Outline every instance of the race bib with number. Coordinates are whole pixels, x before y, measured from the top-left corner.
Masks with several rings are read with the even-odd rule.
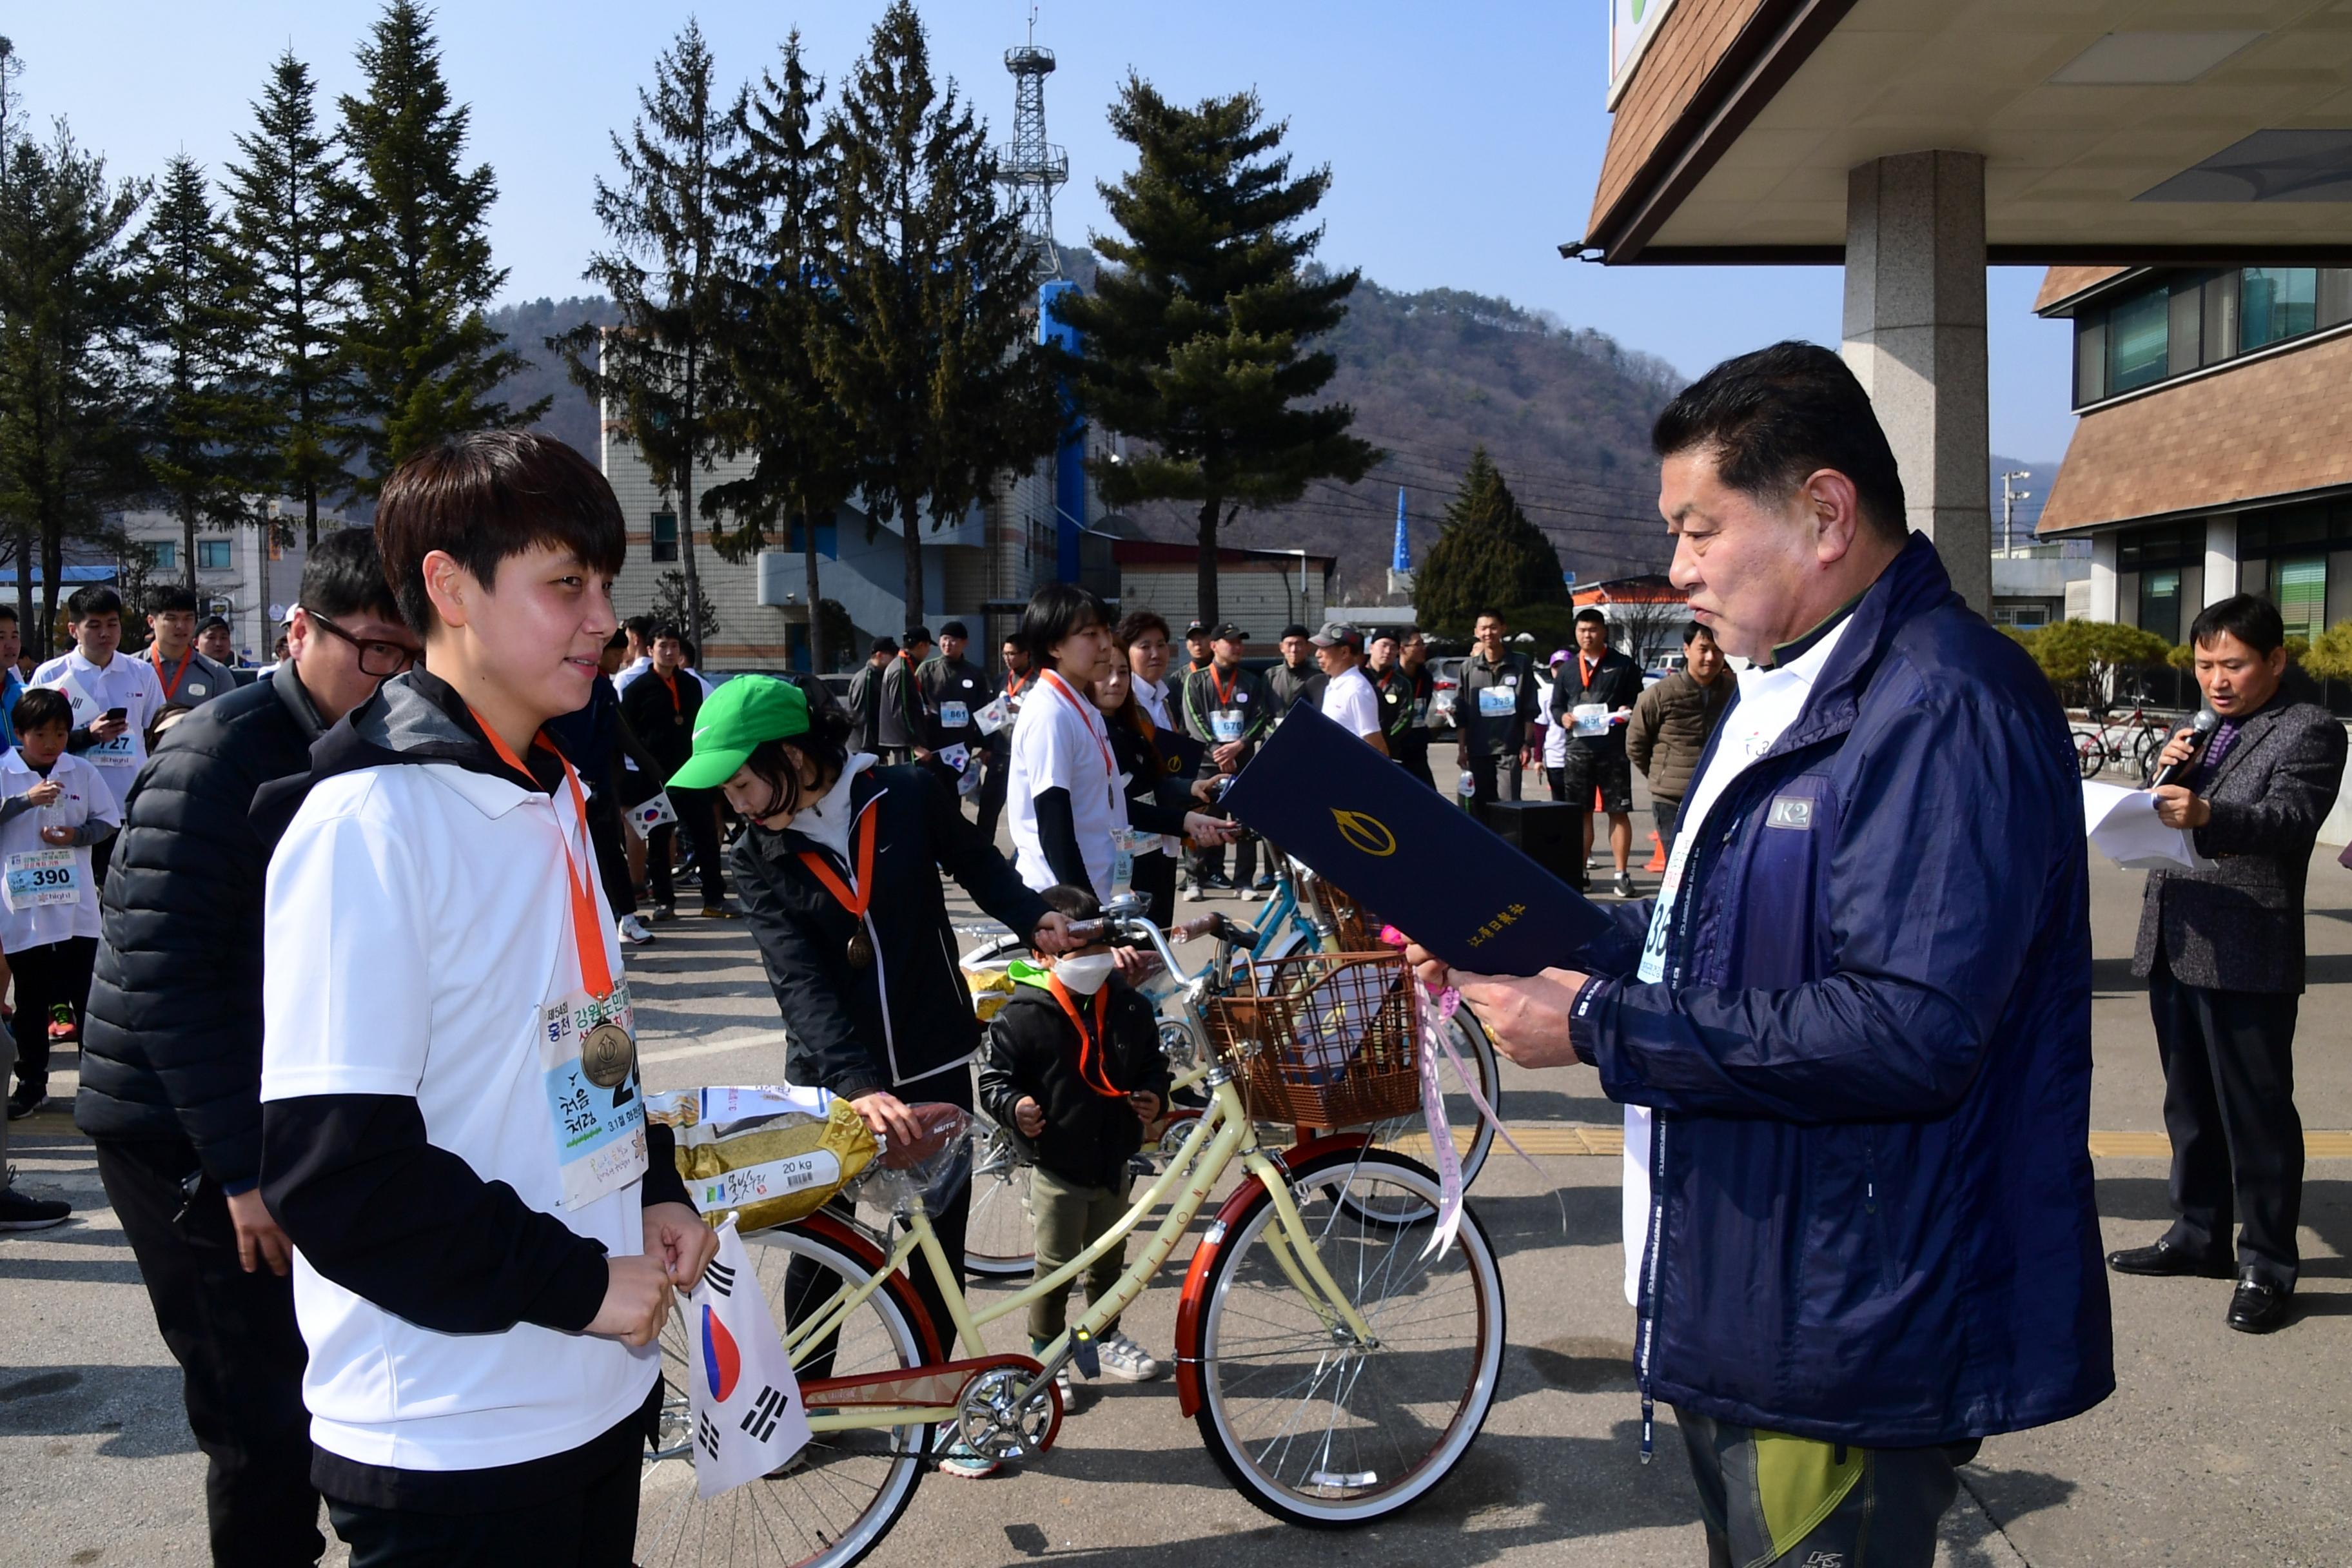
[[[943,700],[940,706],[940,721],[943,728],[951,730],[966,728],[971,724],[971,712],[968,703],[959,700]]]
[[[21,912],[40,907],[76,904],[80,899],[80,872],[75,850],[69,847],[11,854],[5,860],[5,884],[0,884],[0,891],[10,912]]]
[[[1210,716],[1213,738],[1222,744],[1240,741],[1244,731],[1245,716],[1238,708],[1213,710]]]
[[[1572,722],[1572,732],[1579,737],[1593,737],[1605,735],[1610,728],[1610,714],[1606,703],[1580,703],[1572,706],[1570,710]]]
[[[85,762],[101,768],[125,768],[136,766],[140,760],[136,752],[136,739],[131,733],[127,732],[110,740],[93,742],[87,751],[79,753]]]
[[[645,1108],[638,1078],[628,984],[621,977],[609,995],[600,1000],[582,989],[543,1007],[540,1047],[554,1154],[562,1173],[566,1207],[583,1208],[642,1178],[647,1170]]]
[[[1508,718],[1516,713],[1517,706],[1517,693],[1515,688],[1484,687],[1477,690],[1477,711],[1482,718]]]

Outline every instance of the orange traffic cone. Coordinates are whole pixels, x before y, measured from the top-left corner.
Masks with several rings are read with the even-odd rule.
[[[1650,872],[1662,872],[1667,868],[1667,858],[1658,833],[1654,829],[1650,835],[1653,846],[1653,853],[1643,870]]]

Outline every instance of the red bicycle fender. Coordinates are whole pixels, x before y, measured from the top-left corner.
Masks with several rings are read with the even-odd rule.
[[[1181,1416],[1196,1416],[1202,1403],[1200,1317],[1205,1281],[1233,1225],[1238,1222],[1251,1201],[1263,1191],[1263,1182],[1254,1174],[1246,1178],[1221,1207],[1191,1259],[1181,1295],[1174,1336],[1177,1391]],[[1369,1145],[1370,1139],[1365,1134],[1332,1134],[1276,1152],[1276,1158],[1288,1169],[1335,1150]]]
[[[852,1226],[821,1209],[790,1224],[784,1228],[803,1230],[858,1258],[872,1271],[881,1272],[887,1267],[888,1258],[866,1236]],[[915,1310],[909,1315],[925,1337],[922,1360],[928,1363],[939,1363],[946,1358],[939,1341],[939,1331],[920,1307],[920,1298],[911,1290],[911,1281],[902,1277],[896,1286],[887,1283],[879,1289],[891,1289],[906,1286],[908,1295],[914,1297]]]

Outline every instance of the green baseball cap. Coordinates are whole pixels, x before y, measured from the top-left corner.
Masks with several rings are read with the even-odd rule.
[[[741,768],[751,753],[761,742],[800,736],[810,728],[806,695],[793,683],[768,676],[740,675],[723,682],[701,705],[695,719],[692,757],[667,780],[668,785],[688,789],[710,789],[723,784]]]

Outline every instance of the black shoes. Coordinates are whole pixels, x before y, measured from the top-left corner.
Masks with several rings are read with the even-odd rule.
[[[32,1197],[10,1186],[0,1187],[0,1231],[11,1232],[44,1229],[61,1224],[71,1215],[70,1205],[62,1201]]]
[[[1220,872],[1206,872],[1195,878],[1195,887],[1214,892],[1232,892],[1235,890],[1235,885],[1229,876]]]
[[[2291,1290],[2262,1279],[2249,1272],[2240,1279],[2225,1319],[2230,1328],[2245,1333],[2267,1333],[2285,1324],[2292,1298]]]
[[[2228,1259],[2203,1261],[2161,1239],[2148,1246],[2110,1253],[2106,1260],[2109,1268],[2118,1273],[2139,1276],[2230,1279],[2237,1270]]]
[[[19,1121],[35,1113],[47,1102],[46,1086],[29,1086],[20,1082],[10,1095],[6,1102],[5,1119],[11,1121]]]

